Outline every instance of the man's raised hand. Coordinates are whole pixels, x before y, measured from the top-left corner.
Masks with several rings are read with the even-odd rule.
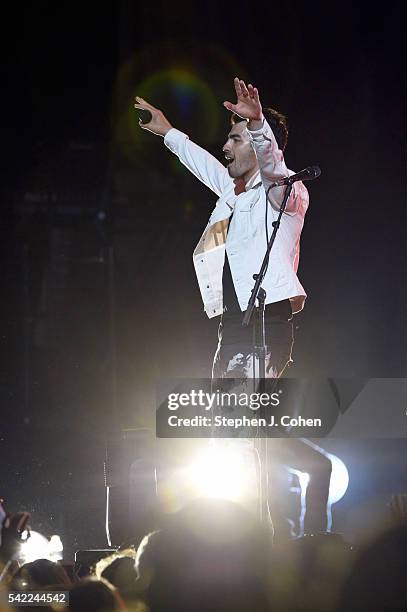
[[[147,111],[151,114],[151,118],[149,122],[143,123],[141,119],[139,120],[139,124],[141,128],[149,131],[157,135],[164,137],[171,128],[173,127],[162,112],[147,102],[142,98],[136,95],[136,102],[134,105],[135,108],[140,110]]]
[[[236,77],[234,80],[234,84],[237,98],[236,104],[226,101],[223,104],[228,110],[251,122],[257,122],[262,121],[262,107],[260,102],[258,90],[250,84],[246,87],[245,82]]]

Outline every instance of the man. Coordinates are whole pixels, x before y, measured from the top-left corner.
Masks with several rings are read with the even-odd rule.
[[[253,275],[259,271],[267,246],[267,236],[272,232],[272,222],[276,220],[284,193],[284,186],[270,189],[267,203],[266,192],[270,184],[294,173],[286,168],[283,153],[287,134],[283,117],[272,111],[273,130],[264,117],[257,88],[235,77],[236,104],[224,102],[225,107],[244,121],[234,123],[223,148],[226,161],[226,168],[210,154],[190,141],[187,136],[173,127],[162,112],[141,98],[136,96],[135,108],[151,113],[151,121],[140,124],[142,128],[163,137],[166,145],[194,175],[213,191],[219,198],[205,230],[194,252],[193,259],[205,311],[210,318],[220,316],[219,343],[214,362],[213,373],[214,378],[232,377],[237,378],[251,377],[253,369],[253,335],[251,327],[242,328],[241,321],[254,285]],[[308,206],[308,192],[302,183],[295,182],[271,253],[270,262],[262,286],[266,293],[266,376],[279,377],[290,360],[293,340],[292,314],[302,310],[306,294],[296,275],[299,259],[299,242],[305,214]]]
[[[219,342],[213,365],[213,378],[227,378],[242,379],[253,377],[253,331],[251,327],[243,328],[241,324],[254,284],[253,275],[258,273],[267,247],[267,238],[271,233],[283,199],[285,187],[270,188],[267,202],[266,192],[272,183],[294,173],[286,167],[283,153],[287,138],[285,119],[270,108],[270,125],[265,118],[257,89],[235,77],[236,105],[226,101],[223,106],[244,121],[234,122],[223,147],[226,163],[226,168],[210,154],[189,140],[188,136],[173,127],[163,113],[140,97],[136,97],[135,108],[151,113],[151,119],[146,123],[139,122],[142,128],[163,137],[166,145],[192,173],[219,197],[202,236],[194,252],[193,260],[205,310],[209,318],[220,316]],[[262,286],[266,292],[265,327],[267,351],[266,358],[266,377],[278,378],[290,361],[293,342],[292,316],[303,308],[306,294],[296,275],[298,269],[300,236],[308,203],[308,193],[302,182],[295,182],[283,216],[271,254],[268,268]],[[331,468],[331,462],[321,453],[298,440],[277,440],[273,441],[273,457],[311,474],[307,492],[307,505],[313,510],[306,515],[306,527],[310,530],[323,530],[326,526],[326,514]],[[271,512],[280,534],[287,530],[287,522],[280,514],[280,508],[274,507]]]

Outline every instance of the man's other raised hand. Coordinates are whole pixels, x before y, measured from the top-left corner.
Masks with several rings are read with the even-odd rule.
[[[260,102],[258,90],[251,84],[246,85],[244,81],[236,77],[234,80],[234,85],[237,98],[236,105],[226,100],[223,104],[228,110],[249,121],[249,129],[255,130],[261,127],[263,118],[262,111],[262,107]]]

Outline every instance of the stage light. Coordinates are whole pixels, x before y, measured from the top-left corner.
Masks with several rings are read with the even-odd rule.
[[[330,453],[326,454],[330,460],[332,465],[332,469],[329,493],[329,505],[337,503],[346,493],[349,483],[349,474],[344,462],[335,455]]]
[[[29,536],[25,541],[21,543],[18,557],[18,561],[22,564],[40,559],[47,559],[55,562],[62,559],[63,547],[61,539],[58,535],[52,535],[50,539],[35,531],[31,531]]]
[[[339,457],[334,454],[327,451],[308,439],[302,439],[302,442],[327,458],[331,464],[331,475],[329,491],[328,507],[338,502],[346,493],[349,483],[349,474],[345,464]]]
[[[226,499],[238,502],[257,496],[255,457],[253,450],[253,445],[242,440],[228,442],[219,440],[215,440],[210,442],[208,447],[191,465],[187,470],[187,477],[191,486],[199,496]]]

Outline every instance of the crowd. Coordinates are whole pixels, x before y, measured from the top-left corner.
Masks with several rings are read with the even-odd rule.
[[[275,543],[269,530],[237,504],[222,500],[196,500],[168,519],[155,531],[145,536],[137,547],[121,550],[80,571],[71,564],[40,559],[20,566],[14,559],[21,530],[26,527],[28,517],[23,513],[3,517],[0,550],[0,610],[22,610],[27,607],[7,604],[8,593],[25,593],[40,590],[69,593],[69,605],[59,607],[53,603],[37,606],[37,610],[69,610],[73,612],[104,612],[122,610],[137,612],[278,612],[305,610],[327,612],[407,610],[406,554],[407,550],[407,523],[403,496],[397,496],[391,504],[392,516],[388,523],[368,541],[351,546],[338,534],[320,533]]]

